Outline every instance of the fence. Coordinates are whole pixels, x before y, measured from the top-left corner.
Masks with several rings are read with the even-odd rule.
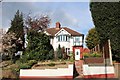
[[[110,40],[106,40],[105,42],[97,45],[92,49],[91,48],[91,52],[95,52],[93,51],[97,52],[101,52],[103,56],[104,60],[105,65],[106,64],[108,64],[112,65],[112,58],[111,51]]]

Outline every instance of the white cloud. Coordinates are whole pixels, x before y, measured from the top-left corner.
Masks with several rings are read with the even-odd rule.
[[[56,10],[52,12],[50,17],[52,18],[52,24],[53,22],[52,26],[56,24],[55,23],[59,21],[60,22],[62,26],[64,26],[68,27],[69,26],[70,27],[78,25],[78,23],[79,21],[74,17],[66,11],[65,10],[61,8],[61,9],[58,10],[57,8]]]

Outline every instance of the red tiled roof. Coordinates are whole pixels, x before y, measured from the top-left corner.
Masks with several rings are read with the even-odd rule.
[[[85,53],[89,53],[90,51],[90,49],[86,48],[84,48],[83,51]]]
[[[65,30],[73,36],[83,36],[83,34],[77,32],[71,29],[66,27],[61,27],[63,28],[49,28],[45,30],[52,36],[55,36],[56,33],[62,29],[64,29]]]

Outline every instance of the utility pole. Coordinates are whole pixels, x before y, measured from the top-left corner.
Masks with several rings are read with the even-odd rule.
[[[112,55],[111,48],[110,39],[108,40],[109,52],[110,60],[110,64],[113,65],[112,60]]]

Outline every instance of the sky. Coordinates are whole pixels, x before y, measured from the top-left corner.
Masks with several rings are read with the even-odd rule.
[[[1,18],[0,19],[0,26],[2,26],[2,28],[6,30],[11,26],[10,24],[12,19],[13,19],[16,12],[18,10],[23,13],[24,17],[29,13],[31,13],[31,16],[36,16],[36,15],[38,16],[42,14],[43,15],[47,15],[49,16],[51,20],[50,27],[55,27],[55,23],[58,22],[60,22],[62,27],[67,27],[79,32],[80,33],[84,34],[86,37],[86,35],[91,28],[94,27],[94,23],[93,23],[90,10],[89,5],[89,0],[81,1],[82,2],[75,0],[77,1],[71,2],[70,2],[71,0],[68,3],[68,0],[66,2],[62,0],[63,1],[58,0],[58,2],[57,2],[54,0],[48,2],[48,0],[46,0],[43,2],[42,2],[43,0],[39,1],[37,0],[33,0],[22,2],[17,2],[14,0],[13,0],[10,2],[9,2],[6,0],[3,1],[5,2],[0,3],[1,7],[0,5],[0,17],[3,17]]]

